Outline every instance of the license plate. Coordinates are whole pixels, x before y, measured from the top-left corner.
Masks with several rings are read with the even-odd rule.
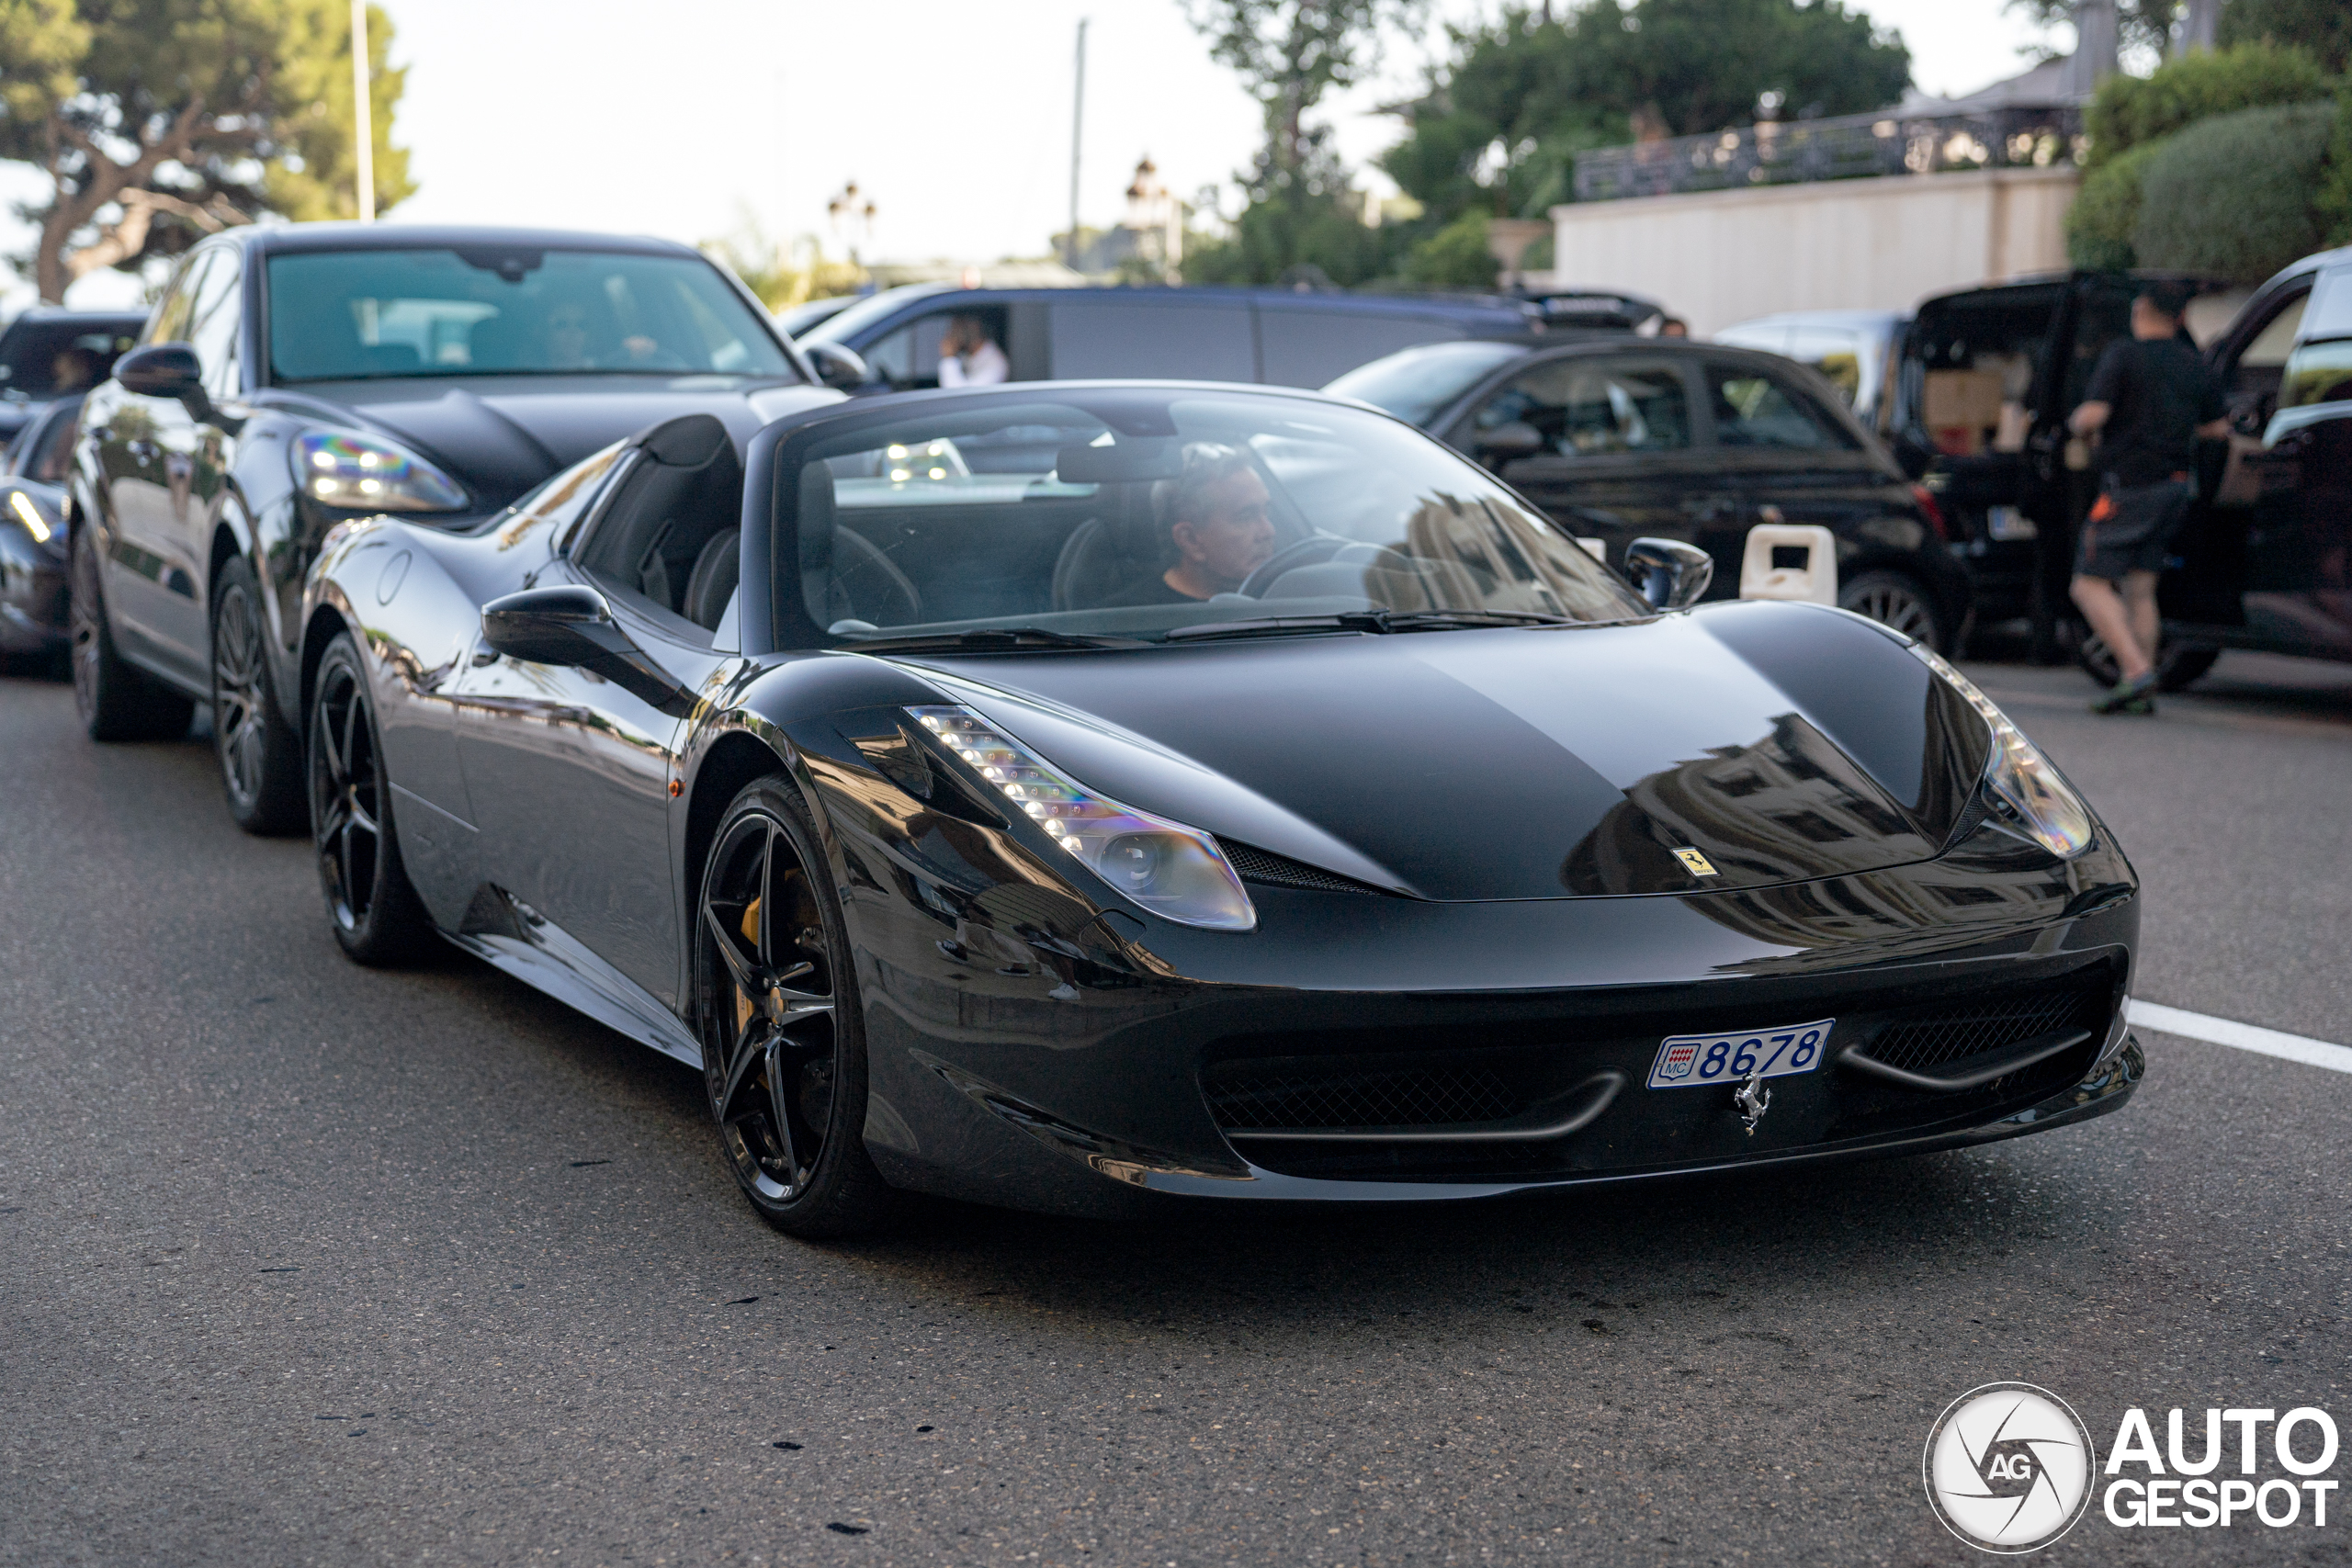
[[[1818,1066],[1835,1021],[1828,1019],[1813,1022],[1757,1031],[1669,1036],[1663,1042],[1648,1079],[1648,1088],[1666,1089],[1745,1081],[1760,1067],[1762,1078],[1803,1074]]]

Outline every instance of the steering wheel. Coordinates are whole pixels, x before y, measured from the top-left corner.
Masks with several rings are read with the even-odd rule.
[[[1247,578],[1236,592],[1242,595],[1259,599],[1284,573],[1295,568],[1329,561],[1351,541],[1332,535],[1315,535],[1279,550]]]

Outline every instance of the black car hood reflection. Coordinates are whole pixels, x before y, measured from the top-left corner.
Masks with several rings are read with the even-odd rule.
[[[1733,604],[1625,626],[1300,638],[1110,653],[899,660],[954,677],[954,693],[1091,786],[1132,805],[1430,899],[1474,900],[1705,892],[1873,871],[1933,857],[1959,819],[1985,759],[1986,728],[1926,666],[1877,627],[1808,605]],[[1187,786],[1187,770],[1153,765],[1149,755],[1170,753],[1239,790]],[[1265,843],[1269,810],[1299,823],[1287,843]],[[1716,872],[1698,876],[1672,852],[1695,848]],[[1125,739],[1086,739],[1079,716]],[[1345,847],[1346,856],[1299,851],[1318,840]],[[1231,804],[1256,796],[1254,815]]]
[[[766,423],[811,404],[839,400],[838,392],[775,379],[711,375],[649,376],[590,374],[388,379],[307,384],[277,394],[282,402],[315,407],[322,417],[373,426],[447,470],[482,503],[501,506],[560,469],[659,421],[687,413],[708,412],[721,419],[741,444]]]

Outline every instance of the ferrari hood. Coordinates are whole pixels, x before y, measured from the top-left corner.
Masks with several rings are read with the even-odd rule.
[[[825,389],[716,375],[666,377],[585,375],[385,380],[310,384],[281,400],[318,410],[322,417],[375,427],[447,470],[481,502],[501,506],[553,473],[657,422],[685,413],[708,412],[723,421],[741,445],[761,426],[801,407],[840,400],[840,394]]]
[[[1113,653],[920,661],[947,690],[1093,789],[1238,841],[1429,899],[1471,900],[1702,892],[1851,874],[1927,859],[1938,852],[1971,796],[1989,744],[1984,723],[1894,637],[1859,619],[1810,606],[1735,604],[1623,626],[1291,638]]]

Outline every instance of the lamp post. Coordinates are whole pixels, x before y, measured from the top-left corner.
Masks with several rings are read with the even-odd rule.
[[[351,30],[355,102],[354,123],[356,163],[356,201],[358,220],[371,223],[376,218],[372,160],[373,128],[370,86],[370,54],[367,19],[367,0],[351,0]]]
[[[828,201],[827,209],[830,223],[836,237],[843,239],[851,265],[863,268],[860,245],[870,242],[878,207],[869,197],[862,197],[856,181],[852,179]]]

